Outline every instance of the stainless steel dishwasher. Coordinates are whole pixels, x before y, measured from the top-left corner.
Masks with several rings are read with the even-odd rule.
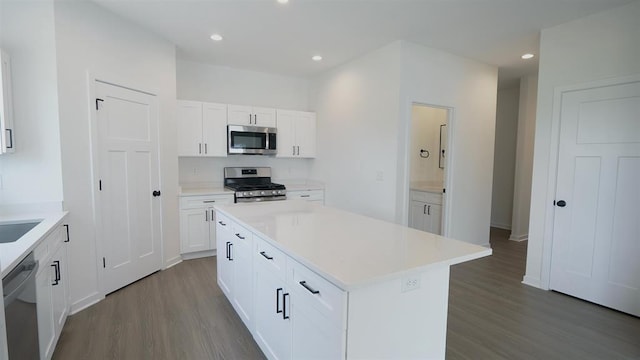
[[[29,253],[29,255],[24,259],[8,274],[2,280],[7,340],[9,359],[39,359],[38,323],[37,318],[36,293],[36,283],[35,278],[38,268],[38,262],[35,261],[33,253]]]

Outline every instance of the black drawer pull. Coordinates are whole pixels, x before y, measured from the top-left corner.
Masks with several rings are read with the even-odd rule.
[[[269,260],[273,260],[273,257],[267,255],[266,252],[263,251],[259,253],[264,257]]]
[[[309,195],[300,195],[301,198],[308,198],[311,196]]]
[[[246,238],[242,236],[238,233],[234,234],[239,238],[243,240]]]
[[[65,241],[64,239],[64,242],[70,242],[69,225],[67,224],[62,225],[66,228],[66,233],[67,237]]]
[[[287,300],[286,302],[287,297],[291,294],[287,293],[284,293],[283,296],[283,307],[282,311],[283,315],[283,319],[285,319],[285,320],[290,318],[290,316],[286,314],[286,306]]]
[[[277,288],[276,291],[276,313],[281,313],[284,311],[280,309],[280,294],[283,290],[283,288]]]
[[[225,225],[227,224],[222,221],[218,221],[219,224],[223,226],[227,226]]]
[[[229,258],[228,256],[229,261],[233,261],[234,260],[232,256],[232,249],[233,243],[229,243],[228,247],[229,251],[228,250],[229,254]]]
[[[313,294],[318,294],[321,292],[318,290],[316,290],[312,288],[308,285],[307,285],[306,281],[300,281],[299,284],[303,286],[306,289]]]

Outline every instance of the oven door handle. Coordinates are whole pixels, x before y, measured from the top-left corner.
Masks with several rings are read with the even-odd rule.
[[[24,278],[21,283],[11,290],[7,294],[3,296],[4,304],[5,309],[20,295],[22,291],[28,284],[31,279],[35,276],[37,271],[39,267],[39,264],[36,260],[35,262],[24,267],[24,268],[20,273],[29,272],[26,276],[20,276]],[[11,287],[11,281],[10,283],[2,290],[6,290]],[[16,275],[16,280],[18,277]]]

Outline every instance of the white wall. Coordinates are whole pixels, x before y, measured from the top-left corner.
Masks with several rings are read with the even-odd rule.
[[[412,105],[411,123],[410,148],[409,154],[410,158],[410,182],[422,182],[442,186],[444,179],[444,169],[439,167],[440,131],[440,124],[447,124],[448,118],[447,110],[442,108],[437,108],[418,105]],[[429,155],[427,158],[421,157],[420,150],[422,149],[429,151]]]
[[[444,210],[448,215],[449,222],[445,223],[444,234],[450,237],[477,244],[488,245],[490,222],[497,85],[497,68],[438,50],[403,41],[402,46],[402,73],[400,111],[399,148],[395,151],[399,176],[396,191],[396,222],[407,223],[408,209],[408,188],[407,149],[411,104],[415,102],[448,107],[452,109],[452,118],[449,125],[449,134],[454,134],[448,138],[449,167],[445,169],[445,177],[450,176],[452,181],[447,180],[447,203],[449,207]]]
[[[524,283],[548,289],[548,267],[549,263],[553,209],[549,200],[553,199],[554,187],[550,185],[556,174],[550,158],[550,149],[558,145],[551,141],[553,117],[554,88],[615,77],[627,76],[640,73],[640,20],[640,1],[628,5],[603,12],[551,28],[543,30],[541,34],[539,79],[535,139],[531,208],[526,273]]]
[[[511,234],[508,240],[519,241],[524,241],[528,239],[531,196],[531,185],[533,162],[533,155],[535,132],[536,110],[538,80],[537,75],[530,75],[520,79],[517,136],[515,171],[513,182],[513,204]]]
[[[76,309],[99,299],[94,215],[92,202],[93,196],[90,132],[90,115],[94,108],[94,101],[89,99],[88,84],[88,71],[107,80],[113,79],[118,83],[157,94],[160,106],[160,158],[162,201],[162,227],[165,263],[170,263],[179,259],[179,244],[177,191],[178,187],[175,112],[176,85],[175,74],[175,49],[172,44],[120,18],[90,2],[55,2],[55,16],[59,87],[58,85],[61,126],[62,160],[65,208],[70,211],[69,220],[72,240],[69,245],[71,286],[70,291],[72,306]]]
[[[176,64],[177,88],[177,99],[259,106],[280,108],[304,111],[308,109],[308,80],[304,78],[293,77],[212,65],[192,61],[178,60]]]
[[[309,83],[307,79],[218,66],[183,60],[178,60],[176,73],[177,81],[177,99],[245,105],[250,105],[297,110],[309,111],[308,91]],[[225,158],[179,158],[179,184],[211,182],[221,183],[223,179],[223,168],[229,166],[272,166],[272,179],[297,181],[309,179],[313,159],[284,159],[261,156],[230,156]]]
[[[511,229],[512,218],[516,147],[519,101],[519,86],[498,90],[497,97],[496,124],[492,195],[491,222],[491,226],[506,229]]]
[[[406,224],[408,216],[409,154],[411,107],[413,103],[445,106],[453,110],[451,130],[455,135],[448,144],[452,167],[446,171],[453,176],[450,190],[448,236],[478,244],[489,244],[489,236],[497,76],[497,68],[441,51],[406,42],[396,42],[336,68],[315,78],[312,83],[311,99],[319,117],[318,126],[318,139],[332,139],[328,141],[319,140],[318,155],[312,170],[314,177],[326,183],[326,204],[335,206],[385,220]]]
[[[397,176],[397,157],[399,122],[398,116],[400,87],[400,42],[395,42],[322,74],[312,79],[310,98],[312,102],[311,108],[318,113],[318,132],[317,156],[312,171],[312,177],[325,183],[325,204],[381,219],[394,222],[396,216],[395,211]]]
[[[0,6],[0,46],[10,55],[12,63],[14,120],[15,153],[0,156],[0,205],[35,203],[61,202],[63,198],[60,145],[60,134],[58,118],[58,102],[53,9],[53,2],[11,2],[1,1]]]

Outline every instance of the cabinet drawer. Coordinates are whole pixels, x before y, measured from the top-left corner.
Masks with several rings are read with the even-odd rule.
[[[39,245],[35,248],[34,253],[35,259],[39,261],[41,265],[48,261],[49,257],[52,255],[55,250],[66,238],[66,229],[61,225],[55,228],[54,228],[52,232],[41,241]]]
[[[287,199],[290,200],[295,199],[311,201],[319,201],[317,200],[324,201],[324,190],[309,190],[307,191],[287,191]]]
[[[254,261],[258,264],[262,264],[263,268],[268,269],[275,275],[279,277],[280,279],[285,280],[286,274],[286,270],[287,257],[284,253],[268,243],[264,240],[256,236],[254,239],[255,241]]]
[[[247,244],[251,244],[253,235],[252,233],[243,227],[234,222],[231,222],[231,229],[233,234],[233,238],[234,242],[242,242]]]
[[[335,286],[306,267],[291,259],[287,264],[288,282],[289,286],[295,293],[296,297],[294,301],[296,307],[301,307],[308,308],[308,311],[316,311],[329,322],[328,323],[334,326],[340,326],[342,325],[346,308],[346,293]]]
[[[418,191],[411,191],[411,200],[421,201],[424,202],[434,204],[442,204],[442,195],[441,193],[437,193]]]
[[[232,223],[229,219],[229,218],[219,212],[216,212],[216,227],[224,231],[231,232]]]
[[[205,208],[210,207],[217,204],[230,204],[234,202],[234,197],[232,193],[227,195],[216,195],[198,196],[180,197],[180,209]]]

